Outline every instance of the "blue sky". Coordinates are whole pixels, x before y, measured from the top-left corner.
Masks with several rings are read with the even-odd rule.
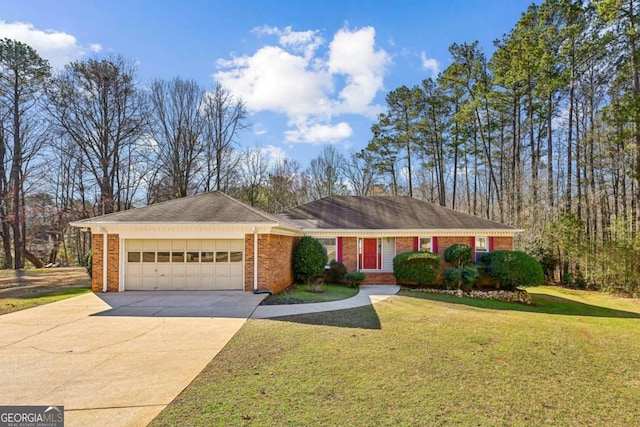
[[[252,130],[240,135],[242,146],[260,145],[271,157],[286,156],[299,160],[305,168],[309,159],[317,156],[322,145],[330,143],[345,152],[362,149],[370,138],[370,126],[383,108],[385,93],[402,85],[412,86],[446,68],[450,64],[449,45],[478,40],[488,55],[493,51],[493,41],[511,30],[531,0],[318,1],[171,1],[3,0],[0,9],[0,36],[21,40],[35,48],[57,68],[69,61],[113,53],[134,59],[138,64],[138,80],[144,85],[156,78],[189,77],[209,88],[216,80],[244,100],[251,114]]]

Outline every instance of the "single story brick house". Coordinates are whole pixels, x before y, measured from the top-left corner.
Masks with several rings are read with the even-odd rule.
[[[329,258],[344,263],[349,272],[358,271],[366,273],[366,284],[395,284],[392,261],[396,254],[417,250],[428,250],[441,255],[453,243],[463,243],[472,246],[474,257],[493,250],[512,249],[514,236],[523,230],[409,197],[377,196],[335,196],[317,200],[275,215],[245,204],[221,192],[215,191],[74,222],[70,225],[92,231],[92,291],[157,290],[234,290],[279,292],[293,283],[292,256],[296,243],[302,236],[309,235],[319,240],[327,250]]]

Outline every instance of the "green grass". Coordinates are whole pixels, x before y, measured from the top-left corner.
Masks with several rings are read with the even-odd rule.
[[[50,303],[92,291],[89,286],[82,288],[68,288],[59,290],[36,295],[17,298],[2,298],[0,293],[0,315]]]
[[[269,320],[250,319],[224,349],[151,425],[234,426],[434,425],[513,426],[558,425],[567,426],[601,425],[614,426],[636,425],[640,415],[640,301],[587,292],[544,287],[531,290],[536,307],[408,291],[371,307]]]
[[[268,305],[281,304],[289,304],[312,303],[334,301],[349,298],[355,296],[358,292],[358,288],[350,288],[343,285],[325,284],[325,291],[320,293],[308,291],[309,285],[298,285],[282,294],[272,295],[267,298],[263,303]]]

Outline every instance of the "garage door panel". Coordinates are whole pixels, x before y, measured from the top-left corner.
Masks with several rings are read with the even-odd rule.
[[[142,243],[142,247],[143,251],[155,251],[157,248],[157,241],[155,240],[143,240]]]
[[[186,273],[188,277],[195,276],[200,276],[201,273],[199,264],[195,263],[190,263],[186,265]]]
[[[186,288],[189,289],[201,289],[200,282],[200,276],[187,276],[185,280],[186,282]]]
[[[171,241],[172,240],[158,240],[157,243],[157,250],[160,251],[171,251],[172,246]]]
[[[230,271],[229,266],[228,264],[217,264],[215,268],[215,275],[218,276],[228,276]]]
[[[141,263],[133,263],[133,262],[128,264],[128,273],[133,276],[138,276],[142,274],[142,267]]]
[[[217,240],[215,243],[215,247],[217,251],[224,251],[228,252],[230,248],[230,241],[228,240]]]
[[[242,276],[243,268],[242,264],[240,263],[231,263],[229,267],[229,274],[232,276]]]
[[[157,278],[157,282],[156,287],[159,290],[171,290],[172,288],[172,277],[169,275],[160,274]]]
[[[203,290],[210,289],[234,289],[239,290],[243,288],[244,265],[244,241],[240,239],[178,239],[174,240],[164,239],[132,239],[125,241],[125,251],[127,251],[125,276],[126,278],[125,287],[130,290],[137,289],[149,290],[172,289],[176,290],[183,289]]]

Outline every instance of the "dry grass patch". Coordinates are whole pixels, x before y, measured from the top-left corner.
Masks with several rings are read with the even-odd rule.
[[[64,268],[32,269],[16,271],[12,270],[0,270],[0,314],[12,312],[60,300],[84,293],[90,292],[90,279],[85,269],[80,267]]]

